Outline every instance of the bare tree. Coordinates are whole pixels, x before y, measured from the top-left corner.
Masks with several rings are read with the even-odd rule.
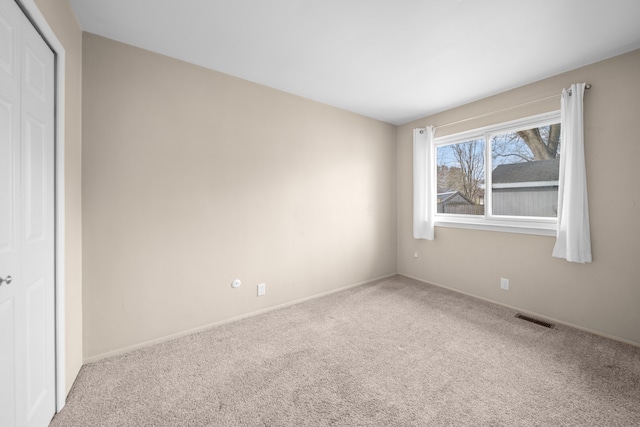
[[[460,168],[459,182],[456,189],[464,196],[471,201],[475,203],[481,192],[481,184],[484,178],[484,166],[483,145],[482,141],[476,140],[452,145],[451,148],[454,156]]]
[[[442,154],[438,154],[440,162],[437,173],[439,189],[453,189],[459,192],[471,202],[476,203],[482,192],[482,185],[484,181],[484,143],[481,139],[450,145],[442,148]],[[493,136],[491,141],[493,166],[504,164],[556,159],[560,156],[560,123],[536,128]]]
[[[538,160],[549,160],[558,158],[560,153],[560,123],[496,136],[492,140],[493,160],[502,158],[505,163],[509,163],[526,162]]]
[[[560,134],[560,124],[554,124],[549,126],[545,127],[531,129],[517,132],[531,151],[535,160],[549,160],[557,158],[559,154]]]
[[[457,189],[462,187],[462,177],[463,173],[461,168],[454,166],[443,165],[439,165],[437,172],[437,180],[438,178],[437,186],[438,190],[446,190]]]

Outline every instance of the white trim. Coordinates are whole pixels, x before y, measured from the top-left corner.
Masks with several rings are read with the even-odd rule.
[[[464,219],[436,219],[435,227],[458,228],[491,231],[548,236],[556,237],[557,231],[557,224],[554,217],[553,223],[546,224],[538,222],[527,224],[520,221],[512,221],[502,220],[493,222],[482,217],[474,221],[466,215]]]
[[[555,181],[542,181],[520,182],[504,183],[492,184],[492,188],[523,188],[544,187],[559,186],[559,181]]]
[[[130,346],[125,347],[83,359],[85,363],[92,363],[110,357],[130,352],[138,349],[143,348],[196,333],[216,327],[237,321],[273,311],[332,294],[369,283],[395,276],[398,273],[393,273],[348,285],[335,289],[281,304],[226,319],[201,326],[177,333],[154,339]]]
[[[56,344],[56,412],[60,411],[65,405],[66,393],[65,368],[65,267],[65,213],[64,209],[65,203],[64,179],[65,93],[65,50],[46,20],[33,0],[17,0],[54,52],[56,56],[56,80],[55,84],[56,98],[56,109],[55,124],[56,128],[55,157],[55,200],[56,212],[55,231],[56,235],[55,262],[56,275],[55,282],[55,308],[56,318],[55,322]]]
[[[516,306],[500,302],[490,298],[484,297],[452,287],[433,282],[403,273],[398,273],[399,276],[403,276],[425,284],[430,285],[449,290],[456,293],[464,295],[493,304],[495,304],[523,314],[533,316],[549,322],[583,331],[598,336],[631,345],[636,347],[640,347],[640,342],[627,339],[621,337],[585,327],[579,325],[525,309],[520,308]]]
[[[485,171],[492,169],[490,140],[493,136],[529,128],[544,126],[560,122],[560,110],[545,113],[474,129],[433,139],[434,160],[431,166],[432,172],[435,176],[437,168],[437,148],[447,145],[478,140],[483,140],[485,152],[484,154],[485,182],[483,186],[485,193],[484,201],[485,211],[484,215],[467,215],[438,213],[434,209],[434,226],[494,231],[549,236],[555,236],[557,232],[557,218],[492,215],[491,190],[495,188],[525,188],[558,186],[558,181],[544,181],[496,184],[492,186],[492,174]],[[435,194],[437,191],[437,181],[434,177],[433,184]],[[438,202],[434,198],[430,203]]]
[[[464,142],[463,140],[483,139],[488,136],[516,131],[526,129],[530,126],[544,126],[560,122],[560,110],[554,111],[496,124],[473,129],[454,134],[434,138],[434,146],[445,145],[457,142]]]

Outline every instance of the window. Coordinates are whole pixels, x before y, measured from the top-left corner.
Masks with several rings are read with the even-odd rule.
[[[559,162],[561,152],[560,133],[560,111],[434,139],[433,150],[435,197],[434,221],[436,225],[490,229],[540,234],[554,234],[557,226]]]

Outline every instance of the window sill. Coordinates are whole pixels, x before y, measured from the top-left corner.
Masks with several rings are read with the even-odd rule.
[[[504,220],[488,220],[483,218],[479,219],[471,218],[436,218],[434,224],[437,227],[471,229],[478,230],[514,233],[535,235],[550,236],[556,237],[557,231],[557,224],[556,220],[548,221]]]

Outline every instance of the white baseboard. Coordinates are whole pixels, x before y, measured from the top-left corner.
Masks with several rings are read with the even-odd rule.
[[[174,339],[189,335],[219,326],[262,314],[308,301],[369,283],[379,280],[389,278],[397,275],[397,273],[390,274],[360,282],[317,294],[259,310],[236,316],[194,328],[150,340],[137,344],[129,346],[92,356],[84,359],[84,364],[96,362],[102,359],[130,352],[138,349],[147,347]]]
[[[637,347],[640,347],[640,343],[625,339],[614,335],[608,334],[595,330],[568,322],[534,312],[487,298],[483,297],[454,288],[425,280],[405,274],[398,273],[399,276],[403,276],[423,283],[435,286],[491,303],[508,308],[515,311],[538,318],[542,320],[557,324],[559,324],[596,335],[602,337],[627,344]]]

